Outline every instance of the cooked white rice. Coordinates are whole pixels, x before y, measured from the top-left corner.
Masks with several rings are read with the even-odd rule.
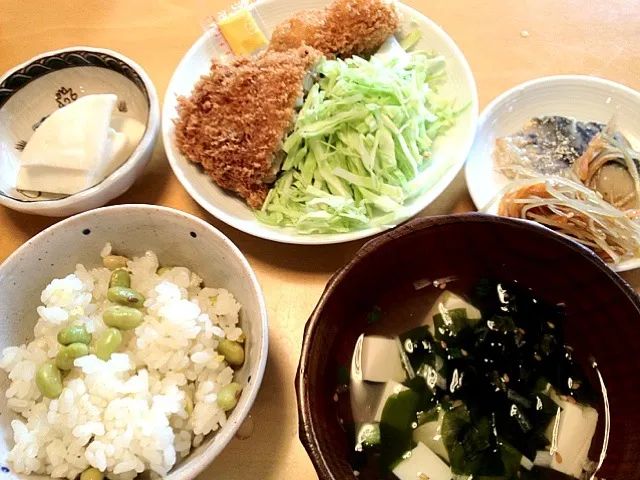
[[[107,363],[92,355],[76,359],[74,368],[64,377],[62,394],[55,400],[42,397],[35,383],[35,372],[40,364],[55,357],[58,350],[57,334],[63,327],[84,324],[95,340],[106,327],[101,315],[112,303],[105,298],[111,271],[105,268],[89,270],[78,264],[75,272],[62,279],[54,279],[42,292],[33,341],[27,345],[4,348],[0,367],[7,372],[11,383],[6,393],[9,407],[25,419],[12,421],[15,444],[8,457],[15,473],[34,473],[72,479],[90,466],[97,468],[113,479],[129,479],[148,469],[154,476],[167,474],[175,463],[203,441],[204,436],[224,425],[227,415],[216,405],[217,392],[232,381],[233,371],[216,351],[218,336],[236,340],[243,334],[238,325],[240,306],[229,292],[223,289],[201,288],[201,279],[187,268],[176,267],[160,275],[155,274],[160,264],[153,251],[129,261],[127,267],[132,276],[132,288],[146,295],[144,322],[134,330],[123,333],[123,344]],[[100,254],[106,257],[112,250],[108,244]],[[191,416],[187,412],[189,399],[194,404]]]

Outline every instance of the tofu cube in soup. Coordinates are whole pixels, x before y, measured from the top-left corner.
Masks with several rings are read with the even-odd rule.
[[[440,409],[438,413],[438,418],[433,421],[425,423],[415,429],[412,436],[414,441],[422,443],[435,453],[445,460],[449,461],[448,453],[442,440],[441,430],[444,417],[444,410]]]
[[[435,302],[427,315],[425,323],[433,335],[435,332],[435,324],[434,317],[437,315],[443,315],[445,323],[451,315],[450,311],[459,310],[463,310],[470,323],[475,323],[481,319],[481,312],[475,307],[458,295],[449,291],[444,291]]]
[[[402,461],[392,470],[394,475],[400,480],[420,480],[424,479],[433,480],[451,480],[452,474],[448,465],[437,455],[422,443],[418,443],[418,445],[410,452],[410,456]]]
[[[398,345],[395,339],[388,338],[380,336],[364,336],[360,356],[360,361],[363,380],[373,382],[386,382],[390,380],[401,382],[406,379],[406,373],[403,367]]]
[[[381,395],[385,384],[368,382],[363,380],[362,365],[361,361],[362,357],[362,347],[365,336],[361,335],[356,343],[351,363],[351,368],[349,378],[350,400],[353,419],[356,424],[369,423],[374,421],[375,416]]]
[[[557,439],[554,444],[553,435],[555,422],[551,422],[546,433],[547,437],[552,444],[557,446],[555,454],[551,456],[551,468],[560,472],[576,477],[580,477],[584,466],[588,459],[589,450],[595,433],[598,420],[598,413],[594,408],[570,402],[561,398],[554,393],[550,396],[562,409],[557,430]]]

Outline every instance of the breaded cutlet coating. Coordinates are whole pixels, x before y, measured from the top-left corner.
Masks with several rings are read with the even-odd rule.
[[[374,53],[387,38],[399,29],[400,19],[393,0],[336,0],[323,10],[308,10],[296,14],[276,27],[270,41],[269,50],[284,51],[305,44],[318,50],[330,57],[334,56],[349,57],[354,55],[367,56]]]
[[[201,164],[212,179],[223,188],[237,192],[252,208],[261,208],[270,187],[263,180],[271,175],[272,156],[277,150],[281,141],[292,125],[295,101],[303,95],[303,82],[308,72],[323,57],[319,52],[309,47],[304,46],[285,52],[265,52],[256,56],[241,56],[227,64],[213,60],[209,74],[201,77],[190,96],[178,98],[178,117],[175,121],[176,145],[190,161]]]
[[[269,50],[278,51],[284,51],[297,48],[304,43],[309,45],[314,37],[315,33],[321,29],[325,19],[325,10],[321,9],[311,9],[298,12],[276,26],[272,35],[268,48]],[[332,52],[323,52],[325,55]]]

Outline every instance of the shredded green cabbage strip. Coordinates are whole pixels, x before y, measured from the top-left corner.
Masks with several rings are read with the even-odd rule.
[[[398,217],[397,213],[409,199],[434,185],[452,165],[448,159],[432,162],[431,155],[434,139],[453,124],[457,113],[451,101],[438,96],[437,89],[444,79],[445,62],[443,56],[435,56],[421,51],[409,53],[400,50],[400,54],[375,55],[369,61],[355,56],[346,60],[324,60],[318,68],[320,79],[309,92],[292,131],[286,139],[283,148],[286,154],[279,177],[257,215],[260,221],[274,226],[293,227],[301,234],[323,233],[342,233],[373,226],[392,224]]]

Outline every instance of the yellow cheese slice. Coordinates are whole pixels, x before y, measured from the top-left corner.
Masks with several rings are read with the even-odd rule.
[[[232,50],[235,55],[243,55],[250,54],[267,45],[267,39],[258,27],[250,12],[246,8],[233,13],[219,22],[218,25],[221,33],[229,44]]]

